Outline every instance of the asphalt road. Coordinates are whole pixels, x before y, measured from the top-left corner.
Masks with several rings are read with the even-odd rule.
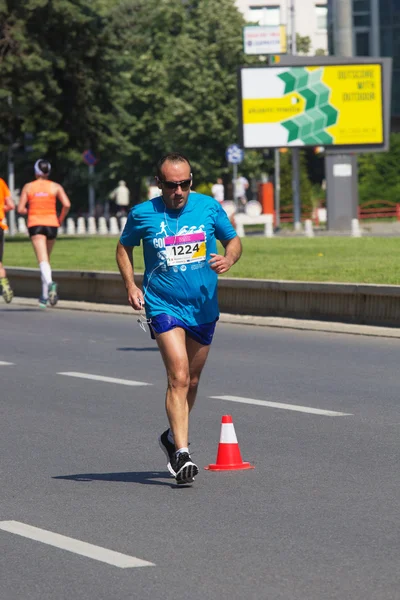
[[[399,551],[400,496],[398,475],[400,416],[399,339],[220,324],[200,387],[197,403],[191,418],[191,454],[201,468],[193,486],[180,488],[169,475],[156,439],[167,425],[163,406],[165,386],[164,369],[153,341],[139,328],[133,316],[0,305],[0,439],[1,461],[0,545],[1,600],[242,600],[396,600],[400,598]],[[202,470],[216,459],[222,414],[232,415],[243,459],[255,465],[255,470],[219,473]],[[63,375],[70,372],[120,379],[114,382]],[[127,380],[150,385],[123,385]],[[213,398],[228,395],[237,401]],[[274,404],[253,404],[254,399]]]

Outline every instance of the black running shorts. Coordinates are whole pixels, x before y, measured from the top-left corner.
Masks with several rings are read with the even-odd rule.
[[[4,231],[1,227],[0,230],[0,261],[1,263],[3,259],[4,245]]]
[[[29,236],[32,237],[32,236],[40,234],[41,235],[45,235],[48,240],[52,240],[56,239],[58,231],[58,227],[47,226],[43,226],[37,225],[39,226],[33,226],[28,228]]]

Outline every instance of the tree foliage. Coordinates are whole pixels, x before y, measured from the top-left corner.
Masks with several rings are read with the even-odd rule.
[[[390,152],[365,154],[359,156],[358,164],[359,168],[359,191],[360,203],[368,201],[375,201],[378,207],[381,201],[389,201],[395,203],[400,201],[400,174],[399,170],[400,154],[400,133],[392,133],[390,137]]]
[[[86,204],[87,170],[81,159],[83,151],[90,148],[99,158],[95,182],[98,198],[104,201],[118,179],[126,179],[136,201],[141,198],[143,179],[154,174],[154,164],[161,155],[172,150],[179,150],[188,155],[193,165],[195,185],[213,181],[221,175],[229,180],[230,168],[225,159],[226,146],[238,141],[237,94],[237,68],[243,64],[260,64],[258,57],[244,56],[242,34],[244,21],[233,0],[12,0],[0,0],[0,148],[4,155],[12,141],[16,160],[17,188],[32,176],[32,163],[39,157],[49,158],[53,165],[53,176],[67,188],[75,207]],[[250,179],[271,168],[261,151],[247,152],[240,170]]]
[[[297,53],[300,54],[307,55],[310,53],[311,45],[311,38],[308,36],[302,36],[298,33],[296,33],[296,45]]]
[[[154,163],[161,154],[173,150],[181,150],[190,157],[197,177],[201,180],[216,177],[222,166],[226,147],[237,139],[237,67],[243,62],[242,43],[242,17],[234,7],[232,0],[199,0],[185,3],[180,0],[130,0],[120,4],[113,12],[109,28],[118,39],[121,49],[130,54],[130,60],[134,67],[126,82],[133,92],[127,109],[132,118],[127,135],[138,142],[130,158],[130,168],[148,174],[152,173]]]

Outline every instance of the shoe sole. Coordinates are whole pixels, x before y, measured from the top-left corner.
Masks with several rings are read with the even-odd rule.
[[[14,296],[13,292],[10,288],[10,290],[3,290],[2,295],[5,302],[6,304],[11,303],[12,300]]]
[[[57,287],[55,284],[49,291],[49,302],[51,306],[55,306],[56,305],[58,301]]]
[[[175,472],[172,468],[168,452],[165,447],[162,443],[161,439],[161,435],[158,439],[159,445],[161,449],[165,455],[167,459],[167,467],[169,471],[173,477],[176,477],[176,473]]]
[[[175,476],[176,480],[179,485],[193,483],[195,478],[199,471],[198,467],[192,462],[187,462],[178,472]]]

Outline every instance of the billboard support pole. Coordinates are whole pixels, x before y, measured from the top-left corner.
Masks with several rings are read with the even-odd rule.
[[[279,148],[276,148],[274,152],[275,154],[274,166],[275,172],[274,176],[275,200],[275,224],[276,228],[280,228],[280,192],[281,188],[280,175],[280,155]]]
[[[292,187],[293,201],[294,215],[293,213],[294,221],[294,231],[301,231],[301,217],[300,194],[300,163],[299,148],[292,148]]]

